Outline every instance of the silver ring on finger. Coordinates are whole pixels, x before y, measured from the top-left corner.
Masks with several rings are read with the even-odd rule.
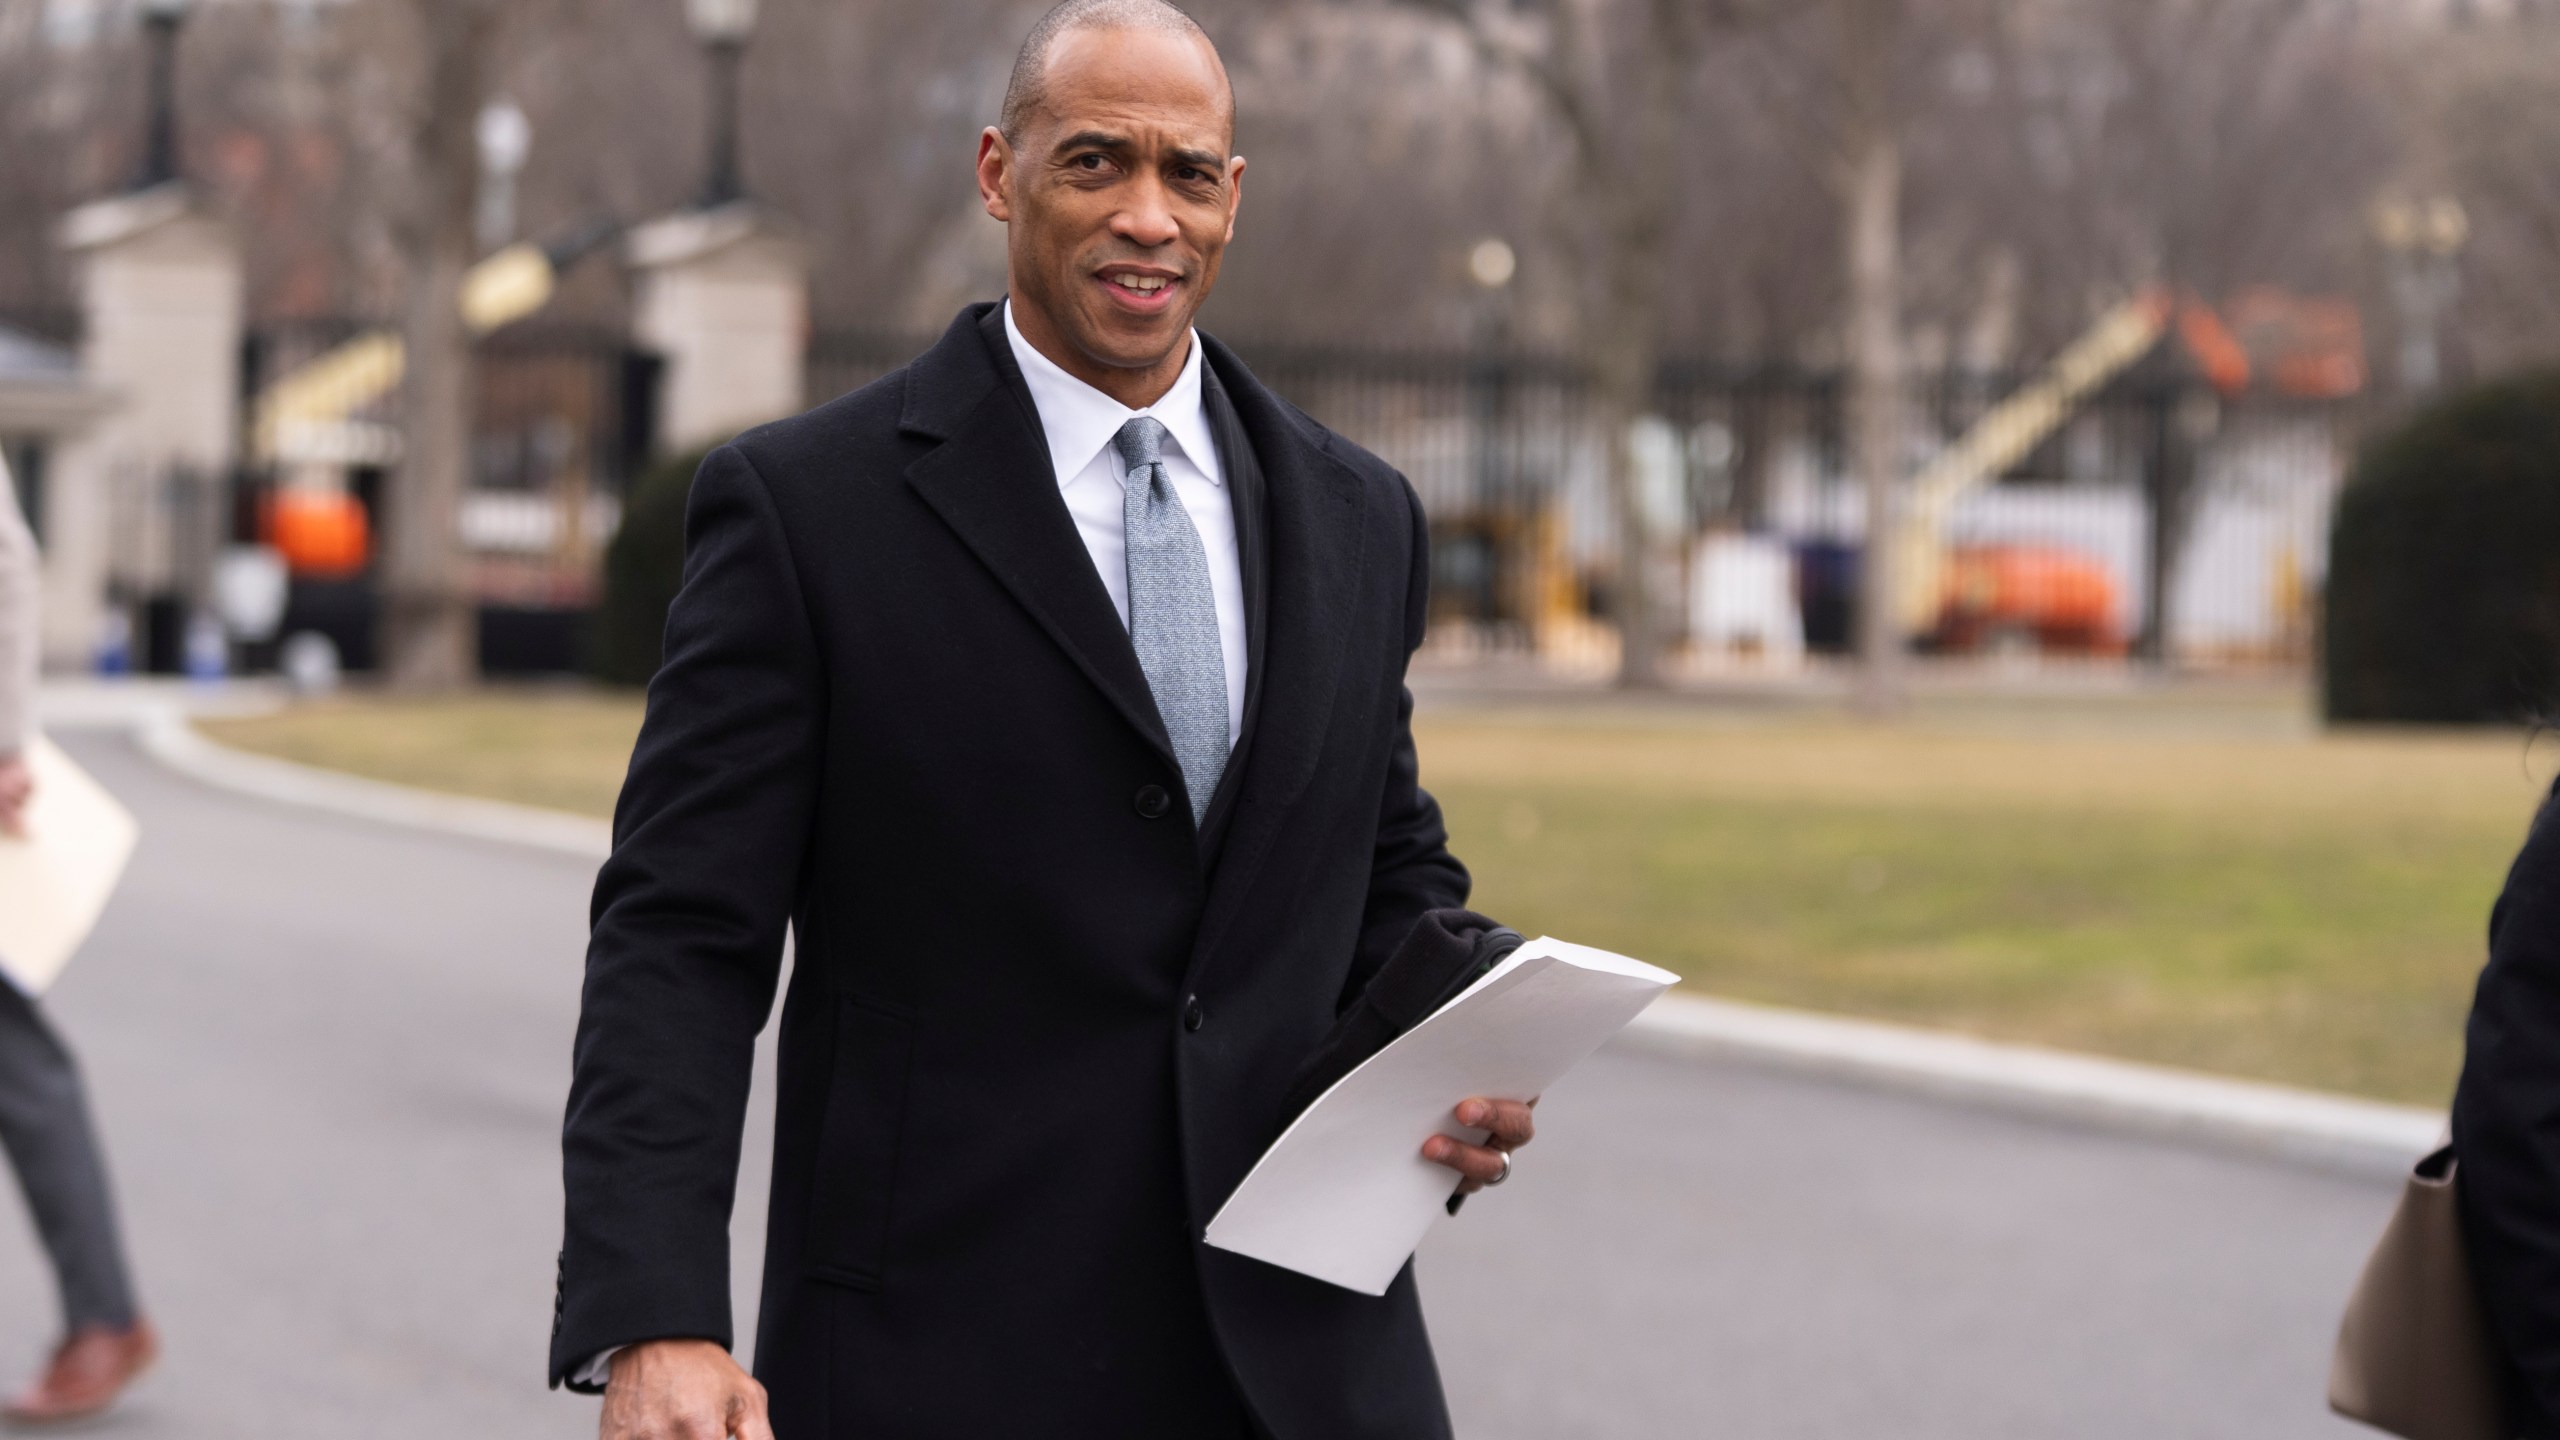
[[[1502,1161],[1501,1171],[1494,1177],[1482,1183],[1485,1189],[1503,1185],[1512,1175],[1512,1157],[1510,1151],[1497,1151]]]

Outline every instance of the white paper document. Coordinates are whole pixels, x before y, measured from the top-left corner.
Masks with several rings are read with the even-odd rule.
[[[1525,944],[1481,980],[1325,1091],[1276,1141],[1208,1225],[1207,1243],[1370,1295],[1382,1295],[1437,1219],[1459,1181],[1453,1171],[1422,1158],[1421,1147],[1434,1132],[1481,1144],[1486,1132],[1457,1125],[1452,1111],[1467,1098],[1526,1100],[1538,1097],[1633,1018],[1678,977],[1641,961],[1544,937]]]
[[[129,812],[49,741],[37,738],[25,750],[36,789],[25,814],[26,835],[0,834],[0,973],[27,995],[40,994],[53,983],[100,917],[138,840],[138,826]]]

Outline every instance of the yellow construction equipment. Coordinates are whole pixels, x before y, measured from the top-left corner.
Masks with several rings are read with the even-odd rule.
[[[1935,624],[1944,586],[1947,523],[1958,501],[2015,466],[2062,427],[2086,398],[2151,351],[2164,335],[2176,310],[2168,295],[2154,292],[2120,303],[2060,356],[2046,372],[1985,413],[1959,439],[1932,459],[1913,480],[1905,509],[1890,531],[1894,612],[1905,634],[1918,634]]]

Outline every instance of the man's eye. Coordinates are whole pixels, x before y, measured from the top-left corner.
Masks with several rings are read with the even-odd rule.
[[[1089,153],[1077,157],[1073,163],[1079,168],[1089,171],[1100,171],[1107,163],[1104,158],[1098,154]]]

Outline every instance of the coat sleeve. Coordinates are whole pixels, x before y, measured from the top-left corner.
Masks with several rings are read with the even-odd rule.
[[[1438,802],[1420,785],[1418,758],[1411,727],[1413,697],[1408,683],[1400,687],[1392,754],[1381,799],[1372,870],[1357,954],[1337,1009],[1353,1004],[1425,911],[1465,906],[1472,888],[1469,873],[1449,849],[1447,832]],[[1419,501],[1409,485],[1400,485],[1409,514],[1410,558],[1402,643],[1406,661],[1420,647],[1428,620],[1429,528]]]
[[[6,463],[0,461],[0,759],[17,754],[30,741],[39,644],[38,611],[39,572],[37,547],[26,523]]]
[[[2560,1437],[2560,805],[2547,800],[2491,914],[2489,960],[2478,983],[2452,1116],[2466,1237],[2489,1326],[2506,1355],[2514,1432],[2540,1440]]]
[[[556,1387],[604,1348],[655,1338],[703,1338],[731,1344],[728,1238],[755,1037],[769,1015],[819,789],[823,699],[814,635],[771,492],[735,446],[715,450],[699,469],[687,507],[685,579],[668,615],[664,663],[649,687],[646,716],[616,810],[613,854],[599,873],[563,1141],[566,1218],[550,1369]]]

